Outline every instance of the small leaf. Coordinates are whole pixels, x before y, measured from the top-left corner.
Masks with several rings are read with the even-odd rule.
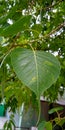
[[[49,120],[49,122],[46,122],[45,126],[46,130],[52,130],[52,124]]]
[[[3,127],[4,130],[7,130],[8,122],[9,121],[6,121]]]
[[[53,108],[47,112],[50,114],[51,114],[58,111],[63,110],[63,107],[54,107],[56,108]]]
[[[61,127],[65,122],[65,119],[63,118],[61,118],[60,122],[58,123]]]
[[[58,124],[59,124],[61,120],[62,119],[57,117],[55,118],[54,119],[55,123]]]
[[[42,30],[42,26],[39,24],[35,24],[37,25],[32,26],[32,32],[34,36],[34,37],[38,37],[40,34]]]
[[[65,122],[65,119],[64,118],[60,118],[56,117],[57,118],[54,118],[55,123],[58,125],[62,127]]]
[[[38,130],[44,130],[46,121],[42,121],[38,126]]]
[[[8,122],[8,130],[12,130],[12,126],[10,122]]]
[[[10,120],[10,121],[13,127],[14,125],[15,127],[15,124],[13,120]]]

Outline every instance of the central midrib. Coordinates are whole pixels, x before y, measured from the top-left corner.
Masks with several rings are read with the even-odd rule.
[[[38,76],[38,67],[36,54],[35,50],[33,50],[34,55],[34,59],[36,68],[36,73],[37,85],[37,95],[39,98],[39,89],[38,91],[39,87]]]

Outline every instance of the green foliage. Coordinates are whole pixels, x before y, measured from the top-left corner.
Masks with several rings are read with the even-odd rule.
[[[48,130],[52,130],[52,123],[50,121],[46,122],[47,121],[44,121],[40,123],[38,127],[38,130],[46,130],[44,129]]]
[[[3,29],[0,33],[0,35],[7,37],[11,36],[15,36],[18,32],[23,31],[24,31],[29,28],[30,20],[31,16],[24,16],[21,18],[13,24]],[[27,29],[27,27],[28,27],[28,28]],[[14,29],[13,30],[13,28],[14,28]]]
[[[33,91],[36,95],[38,99],[39,101],[40,99],[40,97],[44,91],[48,89],[57,79],[60,71],[60,65],[56,58],[54,56],[47,52],[39,51],[32,50],[28,49],[20,48],[18,48],[14,50],[11,54],[12,63],[14,70],[16,73],[18,77],[22,82],[23,83]],[[39,109],[39,113],[40,115],[40,111]]]
[[[8,119],[5,123],[3,127],[4,130],[12,130],[14,128],[15,124],[14,125],[13,115],[11,115],[10,118],[9,122]]]
[[[38,96],[36,97],[40,97],[43,92],[47,89],[55,82],[58,77],[58,75],[60,71],[60,67],[59,63],[55,57],[49,53],[41,51],[36,51],[28,49],[20,48],[18,48],[14,50],[11,54],[12,63],[14,70],[21,81],[33,91]]]
[[[58,111],[63,110],[63,107],[55,107],[57,108],[53,108],[47,112],[49,113],[50,114],[51,114]]]
[[[38,128],[38,130],[44,130],[45,129],[45,125],[46,121],[41,121],[43,122],[39,123]]]
[[[61,113],[63,109],[63,107],[55,107],[51,109],[50,109],[48,113],[50,114],[57,113],[57,117],[56,115],[54,119],[53,117],[52,119],[48,121],[44,121],[40,122],[38,126],[38,130],[46,130],[44,129],[49,130],[61,129],[60,128],[63,130],[64,130],[65,118],[65,117],[61,117],[61,114],[63,113]]]
[[[65,118],[65,117],[61,117],[62,112],[63,108],[64,107],[54,107],[56,108],[51,108],[53,109],[49,110],[49,114],[51,114],[55,112],[57,113],[57,117],[55,117],[55,118],[51,120],[53,128],[54,129],[52,130],[57,129],[58,126],[58,129],[62,128],[60,129],[64,130]]]
[[[3,101],[4,96],[6,99],[6,103],[10,102],[10,100],[12,96],[16,98],[17,102],[17,107],[21,106],[21,105],[24,101],[26,105],[26,107],[28,103],[28,108],[30,103],[34,105],[35,104],[31,102],[37,101],[35,94],[37,95],[39,92],[39,94],[43,93],[44,97],[45,96],[52,101],[54,101],[58,98],[58,94],[59,94],[63,95],[65,87],[65,78],[64,80],[65,74],[65,27],[64,23],[65,19],[65,1],[59,0],[39,0],[14,0],[7,0],[9,1],[4,0],[0,0],[0,95]],[[19,65],[18,65],[17,58],[19,54],[18,48],[25,50],[24,53],[24,58],[22,53],[21,58],[23,57],[23,61],[25,64],[25,60],[29,61],[29,65],[27,67],[27,71],[25,71],[25,69],[20,68],[21,61]],[[35,86],[31,84],[31,90],[28,89],[27,86],[29,87],[32,77],[34,81],[35,80],[34,75],[37,79],[36,82],[36,86]],[[59,73],[60,67],[58,62],[57,59],[59,60],[61,65],[61,67],[60,76]],[[53,67],[49,65],[49,60],[53,63]],[[57,58],[56,60],[53,55],[52,57],[50,53],[54,54]],[[38,65],[38,69],[39,71],[36,70],[36,66],[37,65]],[[31,92],[32,89],[35,93],[33,97],[33,92]],[[34,52],[31,50],[30,46],[33,48]],[[46,61],[45,65],[41,62]],[[29,55],[28,49],[29,49],[31,53]],[[47,74],[48,69],[50,71],[47,76]],[[21,78],[21,73],[23,72],[24,73]],[[15,50],[17,50],[17,54],[15,54]],[[10,55],[10,54],[12,50],[12,54],[10,58]],[[18,71],[14,68],[18,67]],[[38,55],[40,52],[41,58]],[[16,65],[14,65],[15,60],[16,61]],[[44,73],[43,70],[43,65],[44,67]],[[54,80],[53,78],[52,80],[53,76],[54,74]],[[10,107],[11,105],[12,107],[12,101],[11,103]],[[34,53],[35,53],[35,57],[34,58]],[[12,59],[12,64],[11,61],[11,57]],[[36,60],[36,64],[35,63],[35,58]],[[38,77],[37,77],[37,73],[38,73]],[[50,124],[50,128],[51,130],[51,126]],[[21,83],[20,80],[23,82]],[[23,83],[26,85],[21,84]],[[17,73],[18,77],[16,75]],[[25,81],[23,79],[24,77]],[[56,83],[53,82],[56,81]],[[13,63],[13,68],[12,66]],[[45,81],[44,83],[42,82]],[[39,86],[38,84],[39,81]],[[62,91],[61,89],[62,86]]]

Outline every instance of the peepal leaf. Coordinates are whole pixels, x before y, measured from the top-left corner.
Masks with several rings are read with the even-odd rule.
[[[22,82],[23,83],[27,86],[38,96],[39,96],[54,83],[57,79],[59,75],[60,71],[60,65],[58,60],[51,54],[47,52],[41,51],[33,50],[22,48],[18,48],[14,49],[11,53],[11,57],[12,65],[14,69],[14,70],[18,77]]]

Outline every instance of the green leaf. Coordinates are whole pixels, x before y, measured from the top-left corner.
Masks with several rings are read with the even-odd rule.
[[[55,117],[57,118],[54,118],[55,123],[58,125],[62,127],[62,126],[65,122],[65,118],[61,118]]]
[[[65,123],[65,119],[63,118],[62,117],[59,123],[58,121],[58,126],[59,124],[62,128],[62,125]]]
[[[41,51],[36,51],[28,49],[22,48],[16,48],[18,49],[14,49],[11,54],[11,57],[12,65],[14,69],[14,70],[18,77],[22,82],[23,83],[27,86],[38,96],[39,96],[54,83],[57,79],[59,75],[60,69],[60,65],[58,60],[51,54],[47,52]]]
[[[42,121],[38,126],[38,130],[44,130],[46,122],[47,121]]]
[[[6,121],[3,127],[4,130],[6,129],[7,130],[8,122]]]
[[[32,32],[34,36],[34,37],[38,37],[41,33],[42,29],[42,26],[39,24],[34,24],[36,25],[32,26]]]
[[[0,37],[0,45],[3,41],[3,37]]]
[[[53,108],[47,112],[50,114],[51,114],[58,111],[63,110],[63,107],[54,107],[56,108]]]
[[[46,122],[45,126],[46,130],[52,130],[52,124],[49,120],[48,122]]]
[[[14,126],[15,126],[15,124],[13,120],[10,120],[11,125]]]
[[[46,122],[47,121],[42,121],[38,126],[38,130],[45,130],[46,127],[46,130],[52,130],[52,123],[50,121]]]
[[[28,29],[30,22],[30,20],[31,16],[29,15],[27,16],[23,16],[17,21],[13,24],[3,29],[0,33],[1,36],[10,37],[8,36],[13,36],[18,33],[18,32],[23,31],[27,29]]]
[[[12,130],[12,126],[10,122],[8,122],[8,130]]]

